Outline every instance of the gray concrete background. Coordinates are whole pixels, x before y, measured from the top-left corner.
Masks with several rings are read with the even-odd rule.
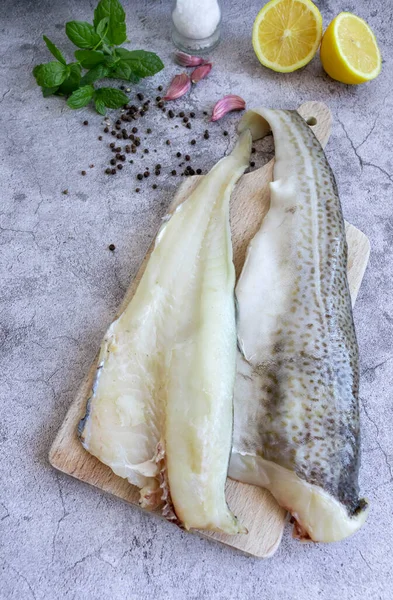
[[[307,99],[325,100],[335,117],[327,152],[338,181],[346,219],[369,235],[373,252],[356,305],[355,316],[361,354],[361,402],[363,437],[361,488],[372,504],[368,522],[354,538],[332,546],[304,545],[292,541],[288,527],[281,546],[272,560],[259,561],[181,531],[69,477],[56,473],[47,462],[48,449],[94,356],[104,332],[157,229],[180,179],[164,175],[156,192],[144,184],[141,194],[134,194],[136,170],[128,169],[115,178],[103,175],[108,155],[107,143],[96,140],[101,133],[101,118],[89,109],[77,112],[68,110],[63,99],[43,99],[30,72],[34,64],[51,59],[40,37],[44,32],[72,56],[62,28],[66,20],[91,18],[95,1],[1,1],[0,33],[1,202],[0,209],[1,316],[0,509],[0,598],[5,600],[175,598],[214,599],[258,599],[389,600],[392,596],[392,469],[393,299],[392,132],[392,2],[336,0],[318,2],[326,25],[340,10],[352,10],[369,21],[377,35],[385,61],[381,76],[369,85],[350,87],[331,81],[322,71],[318,58],[300,72],[286,76],[267,71],[256,60],[249,41],[252,22],[262,2],[223,1],[224,19],[222,43],[213,55],[214,71],[177,107],[209,111],[216,100],[226,93],[240,93],[249,104],[293,108]],[[154,98],[159,82],[165,86],[178,69],[172,64],[168,1],[126,1],[130,45],[156,51],[167,65],[165,71],[135,88]],[[169,151],[164,144],[169,123],[160,112],[154,115],[151,148],[156,144],[158,160],[170,168],[174,147],[186,150],[191,133],[184,129],[170,130],[173,145]],[[229,147],[222,129],[234,132],[237,116],[211,126],[212,143],[196,146],[197,166],[209,168]],[[268,157],[270,148],[262,145],[257,164]],[[198,118],[194,131],[202,131],[206,125]],[[108,243],[116,243],[116,253],[107,251]],[[90,126],[80,125],[86,117]]]

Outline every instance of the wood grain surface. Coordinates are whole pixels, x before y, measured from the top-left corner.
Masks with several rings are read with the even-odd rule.
[[[134,505],[138,505],[139,490],[123,479],[115,475],[110,469],[84,450],[77,436],[77,424],[84,414],[87,400],[90,395],[96,367],[96,360],[80,388],[53,443],[49,456],[50,463],[57,469],[114,495]],[[257,557],[267,557],[273,555],[280,542],[287,512],[280,508],[268,491],[228,479],[226,493],[229,506],[248,529],[249,534],[233,536],[204,532],[200,534],[214,539]],[[245,257],[247,246],[258,229],[269,207],[269,184],[272,179],[274,159],[263,167],[243,176],[234,190],[231,200],[231,224],[236,275],[239,276]],[[356,298],[368,260],[370,248],[368,239],[364,234],[351,225],[346,224],[346,232],[349,252],[348,261],[348,276],[353,304]],[[313,130],[324,147],[329,137],[331,126],[331,115],[329,110],[324,104],[316,102],[307,102],[297,110],[307,121],[313,117],[316,121]],[[170,209],[172,212],[197,184],[201,176],[195,176],[185,180],[178,190]],[[118,314],[122,312],[131,299],[139,282],[152,249],[151,246],[134,280],[131,284],[119,309]]]

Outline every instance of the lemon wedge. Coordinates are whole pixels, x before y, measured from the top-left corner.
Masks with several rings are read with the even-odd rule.
[[[369,26],[364,20],[349,12],[341,12],[329,25],[323,37],[320,52],[322,65],[327,73],[334,79],[347,84],[359,84],[373,79],[381,72],[381,56],[375,36]]]
[[[265,66],[277,72],[292,72],[306,65],[314,57],[320,44],[322,33],[322,17],[317,7],[309,0],[271,0],[261,10],[254,21],[252,39],[254,50],[260,62]]]

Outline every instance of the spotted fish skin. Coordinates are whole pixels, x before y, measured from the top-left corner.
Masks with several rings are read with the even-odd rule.
[[[232,477],[269,488],[280,504],[295,516],[297,536],[318,541],[333,541],[345,537],[358,529],[367,517],[366,502],[359,499],[358,479],[360,441],[358,395],[358,352],[347,275],[347,249],[344,222],[335,179],[322,148],[312,131],[296,111],[258,109],[245,114],[240,128],[250,127],[254,138],[262,137],[268,130],[267,121],[275,137],[276,160],[271,188],[271,207],[259,231],[250,244],[245,265],[236,289],[238,308],[238,346],[233,453],[229,472]]]

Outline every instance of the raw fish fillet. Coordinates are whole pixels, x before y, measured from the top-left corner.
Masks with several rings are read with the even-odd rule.
[[[312,131],[296,111],[270,110],[261,108],[245,113],[239,130],[250,129],[254,140],[263,137],[271,129],[274,135],[276,158],[271,186],[271,207],[259,231],[250,243],[245,264],[236,288],[238,311],[238,345],[233,448],[229,473],[233,479],[267,488],[281,505],[292,514],[295,525],[295,535],[302,539],[327,542],[343,539],[360,528],[367,516],[367,501],[359,499],[358,478],[360,450],[358,392],[358,351],[347,279],[347,249],[343,217],[335,180],[322,148]]]
[[[100,350],[96,379],[85,417],[80,423],[79,432],[83,446],[120,476],[141,488],[141,506],[148,508],[161,507],[163,515],[185,527],[232,533],[245,532],[227,506],[224,492],[230,454],[233,425],[233,390],[236,362],[236,335],[234,290],[235,280],[229,222],[229,198],[234,185],[249,163],[251,137],[248,131],[242,134],[233,152],[218,163],[165,223],[157,237],[155,246],[134,296],[121,316],[109,327]]]

